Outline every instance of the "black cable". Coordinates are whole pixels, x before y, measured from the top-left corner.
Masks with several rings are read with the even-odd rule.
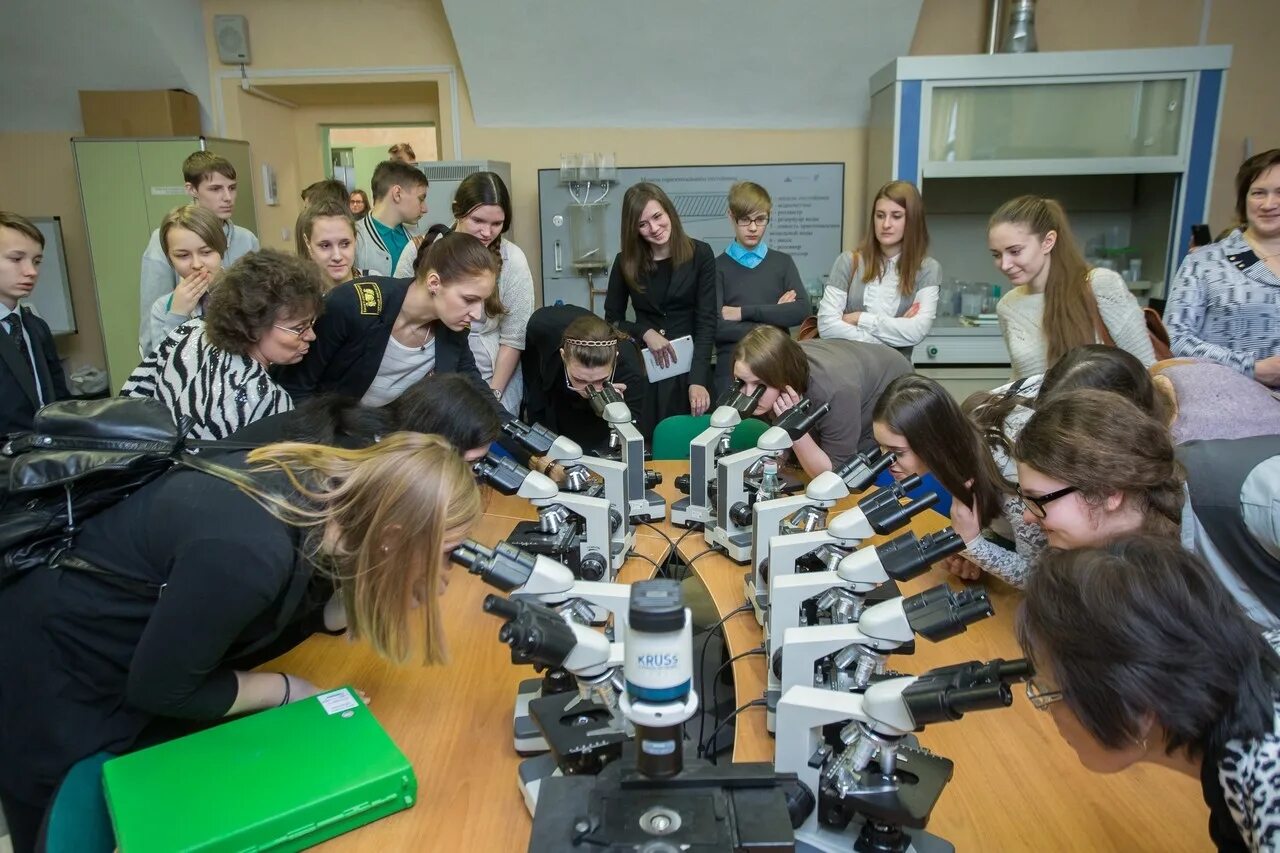
[[[747,656],[758,654],[762,655],[766,653],[764,645],[742,652],[729,658],[723,662],[713,677],[712,682],[714,684],[724,671],[726,667],[730,666],[735,661]]]
[[[639,552],[633,548],[633,550],[627,555],[630,557],[636,557],[649,562],[654,566],[655,572],[661,572],[661,568],[655,560]]]
[[[721,629],[724,623],[730,618],[740,613],[753,609],[751,603],[746,603],[728,612],[719,620],[711,626],[697,633],[707,633]]]
[[[672,577],[670,570],[671,561],[674,559],[677,551],[677,543],[673,541],[669,535],[646,519],[636,519],[637,524],[648,527],[665,539],[670,548],[668,555],[664,561],[661,568],[653,561],[656,568],[662,577]]]
[[[694,562],[698,559],[708,554],[717,552],[718,550],[714,545],[702,551],[690,558],[683,561],[685,570],[680,580],[687,578]]]
[[[672,540],[668,534],[646,519],[636,519],[637,523],[650,528],[660,535],[671,546],[673,553],[676,546],[676,542]]]
[[[731,722],[742,712],[750,708],[767,705],[767,700],[764,697],[752,700],[737,708],[722,722],[721,722],[713,732],[707,743],[698,745],[698,756],[703,756],[706,748],[714,743],[720,731]],[[710,757],[713,764],[718,764],[718,759],[716,754],[712,753]]]
[[[732,662],[745,657],[749,654],[764,654],[764,647],[760,646],[737,654],[722,663],[711,680],[703,679],[703,693],[707,694],[708,700],[716,698],[716,682],[726,666],[731,665]],[[698,722],[698,744],[703,743],[703,734],[707,729],[707,717],[705,713]],[[704,663],[700,661],[698,667],[698,676],[705,675],[705,668]],[[703,661],[707,660],[707,643],[703,643]],[[714,707],[709,708],[719,723],[719,716]],[[704,753],[699,752],[699,757]]]
[[[707,635],[700,655],[698,672],[700,681],[704,691],[712,699],[716,698],[714,687],[708,692],[705,680],[705,658],[711,635],[718,629],[723,640],[724,637],[723,625],[728,619],[740,613],[753,609],[749,603],[742,605],[727,613],[716,623],[705,631]],[[701,742],[705,729],[706,709],[700,717],[699,730],[699,742]]]

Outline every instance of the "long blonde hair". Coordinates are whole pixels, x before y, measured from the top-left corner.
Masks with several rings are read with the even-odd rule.
[[[227,470],[211,472],[228,479],[284,523],[306,530],[304,549],[320,570],[331,577],[344,603],[351,635],[367,640],[379,655],[398,664],[410,660],[414,610],[421,609],[425,662],[440,663],[446,658],[439,598],[439,579],[444,544],[462,540],[483,511],[478,487],[463,457],[441,436],[398,431],[367,448],[355,450],[300,443],[276,443],[249,452],[252,473],[283,472],[297,496],[291,497],[265,490],[259,482],[241,472]]]

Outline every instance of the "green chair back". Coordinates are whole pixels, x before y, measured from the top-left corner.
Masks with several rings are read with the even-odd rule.
[[[653,460],[671,460],[688,459],[690,442],[710,426],[710,416],[675,415],[663,419],[655,428],[651,445]]]
[[[754,448],[761,434],[769,428],[770,424],[755,418],[748,418],[742,422],[735,428],[730,440],[730,450],[734,452]]]
[[[662,420],[655,429],[652,442],[652,456],[654,460],[675,460],[688,458],[690,442],[710,426],[710,416],[675,415]],[[753,448],[759,437],[770,425],[753,417],[743,421],[734,429],[730,441],[730,450],[737,451]]]

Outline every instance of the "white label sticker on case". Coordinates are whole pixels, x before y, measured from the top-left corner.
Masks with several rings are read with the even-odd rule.
[[[358,703],[356,699],[348,689],[343,688],[324,694],[319,694],[317,698],[328,714],[330,715],[358,707]]]

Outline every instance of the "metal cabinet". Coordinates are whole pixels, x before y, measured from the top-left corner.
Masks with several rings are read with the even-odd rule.
[[[171,209],[189,202],[184,186],[182,163],[194,150],[210,150],[228,159],[237,170],[238,194],[232,221],[256,233],[250,154],[248,142],[200,137],[156,139],[127,138],[123,139],[78,138],[72,140],[106,353],[110,388],[117,391],[139,362],[140,284],[141,257],[152,232]]]
[[[1003,199],[1028,192],[1061,198],[1087,254],[1121,259],[1121,271],[1134,260],[1143,277],[1131,285],[1140,298],[1163,296],[1165,284],[1188,247],[1190,225],[1206,221],[1225,71],[1230,64],[1231,48],[1215,47],[900,58],[872,76],[866,187],[869,199],[889,179],[909,180],[920,187],[928,213],[932,252],[949,287],[999,288],[1008,284],[987,259],[985,219]],[[969,327],[967,316],[942,317],[915,353],[915,363],[1009,364],[1002,338],[991,326]]]

